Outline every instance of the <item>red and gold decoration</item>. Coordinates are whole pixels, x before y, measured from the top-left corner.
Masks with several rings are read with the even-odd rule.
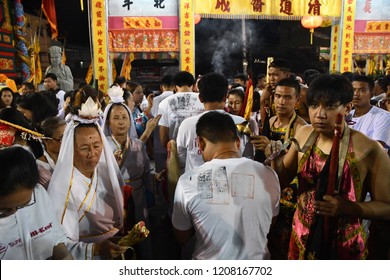
[[[109,47],[110,51],[115,52],[148,52],[179,51],[179,34],[178,30],[156,29],[147,29],[137,30],[129,29],[127,30],[113,30],[109,31]]]

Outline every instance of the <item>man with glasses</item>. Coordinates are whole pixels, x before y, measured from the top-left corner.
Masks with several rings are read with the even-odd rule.
[[[39,175],[37,167],[34,157],[27,151],[19,146],[2,149],[0,151],[0,194],[0,260],[7,260],[12,259],[21,260],[30,259],[34,260],[55,259],[73,259],[65,245],[68,241],[64,232],[58,222],[50,199],[46,191],[42,186],[38,184]]]

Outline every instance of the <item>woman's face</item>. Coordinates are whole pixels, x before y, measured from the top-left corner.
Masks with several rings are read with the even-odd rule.
[[[63,125],[61,125],[54,130],[51,139],[44,140],[46,149],[48,152],[53,154],[58,155],[60,150],[62,140],[65,128],[65,124]]]
[[[3,93],[2,91],[1,98],[3,102],[6,107],[9,106],[7,107],[11,106],[13,100],[13,96],[11,92],[7,91],[4,91]]]
[[[126,103],[129,108],[130,108],[131,112],[134,112],[135,103],[133,97],[133,96],[130,92],[130,96],[126,99]]]
[[[142,103],[144,94],[143,95],[143,90],[141,86],[139,86],[133,91],[132,96],[133,94],[133,99],[135,103],[135,105],[138,105]]]
[[[122,136],[127,135],[127,133],[129,129],[131,124],[130,121],[130,117],[128,112],[125,108],[124,106],[116,106],[111,109],[109,120],[109,125],[113,136]]]
[[[228,97],[228,104],[229,112],[234,115],[239,115],[242,107],[243,105],[243,101],[241,97],[237,95],[233,94],[230,94]]]

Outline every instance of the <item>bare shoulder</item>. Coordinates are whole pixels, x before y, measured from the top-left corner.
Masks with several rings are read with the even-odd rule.
[[[305,126],[309,124],[302,118],[303,117],[297,116],[297,117],[296,122],[299,127]]]
[[[313,131],[313,127],[311,125],[307,124],[306,124],[297,129],[297,130],[295,134],[295,138],[296,138],[300,146],[302,146],[307,140],[310,135]]]

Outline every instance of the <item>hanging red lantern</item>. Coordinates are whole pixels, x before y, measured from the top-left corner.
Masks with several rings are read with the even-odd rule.
[[[313,38],[314,28],[321,26],[323,20],[322,16],[317,16],[309,15],[311,16],[306,16],[302,17],[301,22],[302,26],[305,28],[309,28],[310,30],[311,35],[310,40],[310,44],[314,43],[313,42]]]
[[[198,24],[199,23],[201,19],[201,15],[199,14],[194,14],[194,24]]]

